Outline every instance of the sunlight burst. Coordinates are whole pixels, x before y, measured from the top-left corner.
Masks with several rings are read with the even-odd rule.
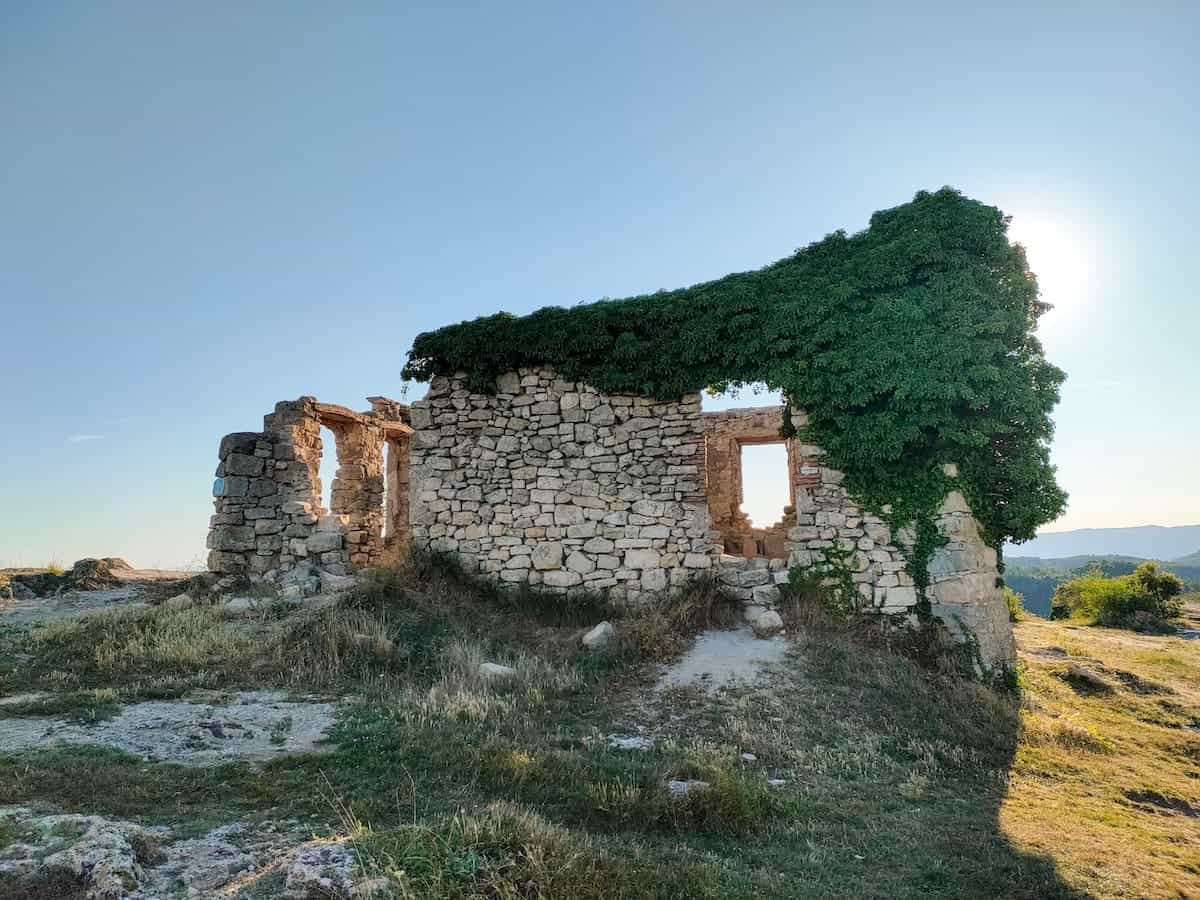
[[[1070,223],[1036,214],[1014,214],[1008,232],[1010,240],[1019,243],[1025,248],[1030,267],[1037,277],[1042,300],[1053,305],[1060,312],[1076,308],[1082,304],[1087,293],[1093,263],[1080,229]]]

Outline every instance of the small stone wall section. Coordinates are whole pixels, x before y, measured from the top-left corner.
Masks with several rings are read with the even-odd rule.
[[[585,384],[560,380],[552,369],[531,367],[500,376],[495,394],[472,393],[466,386],[466,374],[433,378],[426,399],[412,403],[411,500],[413,545],[454,552],[468,568],[513,584],[527,584],[562,593],[575,589],[604,590],[618,602],[658,593],[712,567],[719,552],[719,538],[711,529],[704,492],[704,447],[699,394],[689,394],[672,403],[631,396],[606,395]]]
[[[407,441],[394,436],[387,423],[403,423],[408,407],[385,398],[373,398],[373,411],[358,413],[305,398],[280,402],[264,420],[264,431],[232,433],[222,440],[213,491],[215,509],[208,534],[209,570],[226,575],[274,576],[309,564],[335,575],[396,560],[406,547],[408,538],[406,477]],[[386,440],[396,445],[394,481],[405,496],[396,506],[396,523],[385,541],[383,449]],[[324,424],[335,436],[338,467],[331,489],[331,510],[323,509],[319,469],[323,450],[320,430]]]

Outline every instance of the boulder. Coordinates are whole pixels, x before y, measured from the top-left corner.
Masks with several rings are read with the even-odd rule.
[[[779,633],[783,630],[783,621],[777,612],[771,610],[763,613],[755,618],[751,623],[751,627],[756,637],[767,638]]]
[[[591,629],[582,637],[581,642],[584,647],[592,651],[600,650],[607,646],[616,636],[616,631],[613,625],[607,621],[603,621]]]
[[[480,676],[487,680],[504,679],[514,677],[517,673],[514,668],[491,662],[485,662],[480,664],[479,671]]]

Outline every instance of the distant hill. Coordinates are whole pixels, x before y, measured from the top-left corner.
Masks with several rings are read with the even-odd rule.
[[[1171,527],[1150,525],[1136,527],[1084,529],[1040,534],[1031,541],[1018,545],[1008,545],[1005,549],[1005,556],[1052,558],[1083,556],[1094,558],[1099,556],[1118,555],[1148,559],[1177,560],[1185,555],[1200,556],[1200,525],[1178,526]]]
[[[1200,567],[1200,549],[1195,552],[1174,560],[1172,562],[1183,565],[1196,566]]]

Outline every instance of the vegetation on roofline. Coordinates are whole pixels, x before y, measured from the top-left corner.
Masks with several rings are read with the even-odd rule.
[[[1061,514],[1066,500],[1049,462],[1050,416],[1065,374],[1047,361],[1033,330],[1048,305],[1038,300],[1038,288],[1022,248],[1007,240],[1008,219],[1000,211],[947,188],[917,194],[912,202],[873,214],[868,229],[852,236],[840,230],[761,270],[731,275],[688,288],[564,308],[551,306],[522,317],[501,313],[420,334],[409,353],[403,377],[420,381],[465,370],[473,390],[494,393],[496,376],[525,366],[552,365],[566,378],[589,383],[602,391],[669,398],[706,388],[720,391],[760,383],[781,391],[787,403],[781,433],[788,434],[792,408],[808,414],[803,437],[825,449],[830,465],[845,472],[847,489],[871,509],[889,509],[892,526],[914,525],[914,576],[923,581],[925,564],[938,542],[932,519],[950,484],[941,464],[958,463],[957,486],[965,491],[990,543],[1031,539],[1037,527]]]

